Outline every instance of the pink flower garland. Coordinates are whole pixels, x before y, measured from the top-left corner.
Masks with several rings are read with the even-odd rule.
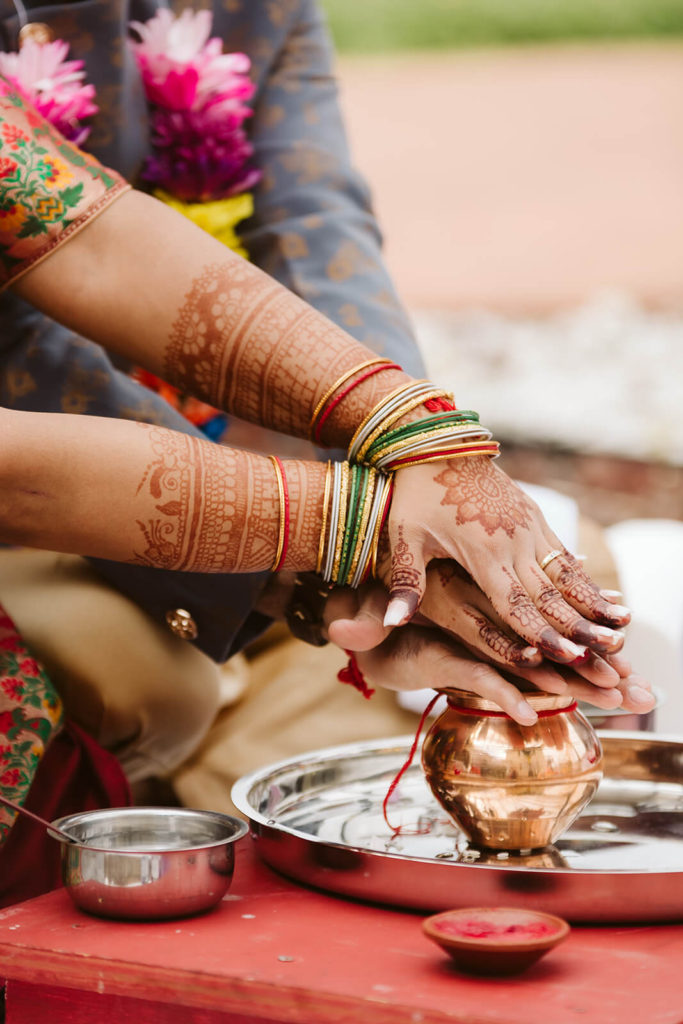
[[[254,87],[248,77],[251,61],[242,53],[223,54],[220,38],[209,38],[213,15],[208,11],[185,11],[177,18],[167,9],[163,8],[146,23],[132,22],[131,27],[141,40],[131,43],[141,74],[151,112],[151,137],[153,153],[146,162],[142,176],[145,181],[185,202],[202,202],[225,198],[248,190],[261,178],[260,172],[248,163],[253,152],[242,125],[252,112],[245,102],[253,96]]]
[[[90,129],[82,125],[81,121],[95,114],[99,108],[94,104],[95,90],[92,85],[84,83],[84,61],[66,61],[69,45],[60,39],[49,43],[39,43],[27,38],[18,53],[0,52],[0,71],[20,94],[36,107],[39,112],[68,140],[80,147],[89,135]]]

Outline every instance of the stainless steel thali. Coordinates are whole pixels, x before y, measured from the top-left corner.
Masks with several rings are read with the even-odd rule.
[[[604,777],[597,794],[568,832],[551,849],[513,854],[480,851],[469,846],[464,836],[447,820],[428,789],[418,759],[403,777],[390,806],[391,823],[406,830],[395,839],[382,817],[382,802],[391,781],[406,757],[413,737],[333,747],[269,766],[242,778],[232,789],[233,803],[249,819],[260,856],[271,866],[295,880],[349,897],[428,912],[464,905],[522,905],[555,913],[575,922],[683,921],[683,739],[647,733],[600,731],[605,758]]]

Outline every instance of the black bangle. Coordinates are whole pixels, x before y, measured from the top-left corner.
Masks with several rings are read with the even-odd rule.
[[[285,617],[290,630],[295,637],[311,645],[321,647],[329,642],[323,635],[323,615],[325,604],[334,585],[323,582],[321,577],[313,573],[303,573],[296,576],[292,596],[285,613]]]

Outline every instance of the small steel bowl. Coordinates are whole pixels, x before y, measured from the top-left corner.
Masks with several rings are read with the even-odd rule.
[[[63,882],[73,901],[80,908],[95,915],[123,919],[162,919],[189,916],[207,911],[220,901],[230,886],[234,868],[234,844],[248,832],[248,825],[241,819],[210,811],[177,808],[129,807],[79,813],[57,819],[53,824],[74,837],[73,844],[61,840]]]

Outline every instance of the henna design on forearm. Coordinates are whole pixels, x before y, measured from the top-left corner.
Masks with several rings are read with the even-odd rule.
[[[316,404],[339,375],[374,355],[312,308],[252,265],[237,259],[233,262],[206,266],[187,293],[172,328],[163,368],[169,381],[215,405],[245,419],[296,436],[307,436],[310,418]],[[396,370],[364,381],[351,403],[344,400],[329,418],[324,435],[326,443],[346,443],[362,416],[389,390],[409,378]],[[362,414],[356,407],[362,402]]]
[[[470,522],[479,522],[490,537],[500,528],[512,539],[517,528],[529,529],[534,505],[514,483],[487,458],[473,457],[457,461],[451,460],[447,468],[434,477],[434,481],[446,489],[441,505],[452,505],[456,507],[455,523],[460,526]]]
[[[137,564],[177,570],[216,571],[257,571],[269,568],[274,555],[279,510],[276,482],[267,460],[158,428],[150,428],[149,433],[152,457],[136,492],[151,499],[153,510],[137,520],[145,545],[136,555]]]
[[[283,568],[296,568],[315,564],[320,538],[326,465],[319,463],[304,463],[288,459],[284,464],[290,499],[290,532],[288,549]]]

